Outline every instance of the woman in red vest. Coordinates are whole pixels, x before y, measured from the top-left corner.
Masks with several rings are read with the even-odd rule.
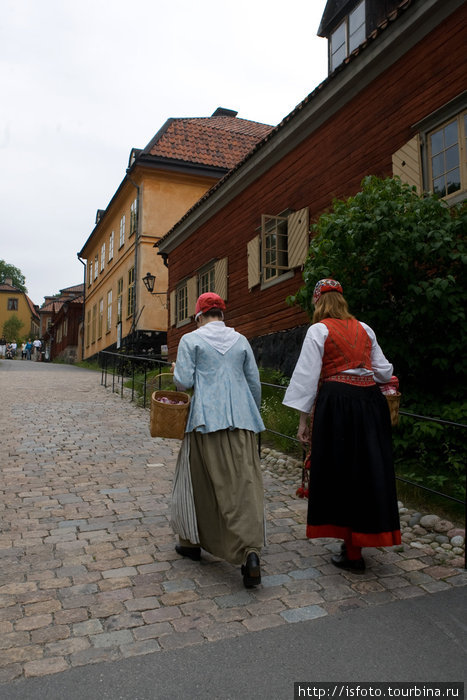
[[[371,328],[351,315],[340,284],[336,280],[324,279],[317,282],[313,297],[314,310],[313,323],[307,332],[297,364],[284,398],[284,404],[300,411],[298,438],[304,444],[311,444],[309,498],[306,534],[308,538],[336,538],[344,540],[341,552],[330,559],[335,566],[352,571],[362,571],[366,568],[361,547],[393,546],[401,543],[399,518],[392,453],[391,425],[388,403],[377,385],[389,382],[394,370],[384,355]]]

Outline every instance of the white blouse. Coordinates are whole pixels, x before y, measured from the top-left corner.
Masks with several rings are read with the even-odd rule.
[[[324,323],[314,323],[307,331],[302,347],[300,355],[284,397],[283,404],[305,413],[310,413],[316,397],[321,370],[325,344],[329,331]],[[371,340],[371,362],[372,370],[360,368],[345,370],[345,373],[357,375],[372,375],[377,383],[387,383],[393,374],[393,366],[385,357],[377,341],[374,331],[366,324],[359,321]]]

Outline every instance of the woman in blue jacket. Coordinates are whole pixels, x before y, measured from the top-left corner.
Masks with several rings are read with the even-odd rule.
[[[259,557],[264,541],[264,495],[260,462],[255,434],[265,429],[260,414],[261,389],[258,370],[251,347],[245,337],[223,323],[225,303],[216,293],[205,293],[200,296],[196,304],[195,319],[198,329],[184,335],[180,340],[173,378],[179,387],[194,389],[185,437],[178,459],[175,484],[182,481],[180,472],[189,472],[194,504],[191,527],[187,524],[190,498],[190,485],[181,491],[174,488],[174,498],[177,503],[172,513],[172,524],[180,539],[175,551],[194,560],[200,560],[201,547],[215,556],[242,567],[244,585],[249,588],[261,582]]]

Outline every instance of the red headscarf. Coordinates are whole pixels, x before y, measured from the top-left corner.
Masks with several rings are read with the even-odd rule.
[[[195,309],[195,318],[202,313],[206,313],[212,309],[218,309],[225,312],[226,306],[224,300],[218,295],[212,292],[208,292],[200,295],[197,301]]]

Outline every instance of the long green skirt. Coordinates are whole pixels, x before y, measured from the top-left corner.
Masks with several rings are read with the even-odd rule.
[[[264,493],[260,463],[255,433],[241,429],[227,430],[204,434],[194,431],[190,434],[190,467],[200,546],[213,555],[236,565],[244,563],[249,552],[253,551],[259,554],[264,543]]]

